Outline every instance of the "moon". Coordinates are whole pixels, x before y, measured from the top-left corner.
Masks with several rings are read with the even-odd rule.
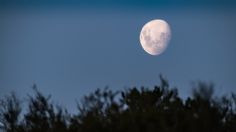
[[[156,19],[150,21],[143,26],[141,31],[140,34],[140,42],[142,47],[145,51],[151,55],[159,55],[165,51],[171,38],[171,30],[169,24],[165,21],[161,19]]]

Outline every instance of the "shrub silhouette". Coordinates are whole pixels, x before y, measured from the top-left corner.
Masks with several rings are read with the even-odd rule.
[[[213,97],[214,85],[202,82],[197,83],[193,90],[193,95],[184,100],[179,97],[177,89],[170,89],[168,82],[160,76],[161,84],[151,89],[142,87],[141,89],[135,87],[117,92],[115,92],[106,88],[102,90],[98,89],[92,93],[86,96],[77,104],[78,108],[78,114],[70,114],[64,109],[52,103],[50,96],[46,96],[39,92],[34,85],[35,96],[29,96],[27,104],[28,104],[27,112],[23,114],[21,112],[21,101],[13,94],[2,99],[0,107],[0,120],[3,125],[4,131],[9,132],[132,132],[186,132],[236,132],[236,96],[233,92],[231,96]]]

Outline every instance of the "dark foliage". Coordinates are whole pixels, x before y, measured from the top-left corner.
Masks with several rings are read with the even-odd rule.
[[[160,86],[156,86],[152,89],[144,88],[132,88],[118,92],[114,92],[106,88],[103,90],[97,90],[89,95],[84,97],[78,104],[78,114],[72,115],[68,114],[66,110],[52,103],[49,96],[45,96],[34,87],[35,95],[28,98],[28,108],[26,114],[21,114],[21,103],[14,94],[7,96],[0,101],[0,120],[3,126],[3,130],[7,132],[157,132],[155,131],[162,132],[236,132],[236,95],[232,94],[231,96],[213,97],[213,91],[214,85],[200,82],[194,87],[192,96],[184,100],[179,97],[177,89],[170,89],[167,81],[160,76],[161,83]]]

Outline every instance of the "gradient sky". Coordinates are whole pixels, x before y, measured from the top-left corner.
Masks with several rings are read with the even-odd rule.
[[[159,73],[168,79],[172,87],[178,87],[181,96],[186,96],[191,94],[191,82],[202,80],[215,83],[217,94],[227,93],[235,91],[236,81],[236,5],[234,1],[228,0],[224,1],[218,0],[191,0],[186,3],[182,0],[177,1],[151,0],[141,1],[127,0],[113,1],[105,0],[98,2],[93,0],[76,2],[72,0],[68,2],[64,0],[54,1],[45,1],[13,0],[10,2],[0,1],[0,97],[14,90],[20,96],[24,96],[28,93],[33,92],[31,88],[34,83],[37,84],[39,90],[46,94],[51,94],[55,102],[69,108],[69,111],[75,111],[75,100],[96,89],[108,86],[112,89],[119,90],[134,86],[152,86],[159,83]],[[172,32],[172,37],[169,46],[165,52],[159,56],[152,56],[146,53],[142,48],[139,42],[139,34],[142,27],[146,22],[158,18],[166,20],[170,25]]]

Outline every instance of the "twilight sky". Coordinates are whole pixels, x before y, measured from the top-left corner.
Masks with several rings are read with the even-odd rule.
[[[182,0],[176,2],[160,0],[159,1],[149,0],[144,1],[124,0],[117,1],[103,0],[99,2],[93,0],[77,2],[73,0],[68,1],[62,0],[57,1],[53,0],[49,2],[45,0],[39,2],[27,0],[20,1],[16,0],[10,2],[0,1],[0,97],[14,90],[20,96],[24,96],[28,93],[32,92],[31,86],[35,83],[38,85],[38,89],[46,94],[52,94],[53,100],[57,103],[69,108],[69,111],[75,111],[75,100],[96,89],[108,86],[112,89],[119,90],[134,86],[152,86],[159,83],[159,74],[161,74],[169,80],[171,86],[175,86],[179,88],[180,96],[188,96],[191,92],[191,82],[201,80],[208,82],[214,82],[216,86],[215,90],[217,94],[228,93],[232,91],[236,92],[236,24],[236,2],[229,0],[224,1],[218,0],[192,0],[186,3]],[[166,20],[170,25],[172,32],[172,38],[166,51],[161,56],[152,56],[146,53],[142,48],[139,42],[139,34],[142,27],[146,22],[158,18]]]

